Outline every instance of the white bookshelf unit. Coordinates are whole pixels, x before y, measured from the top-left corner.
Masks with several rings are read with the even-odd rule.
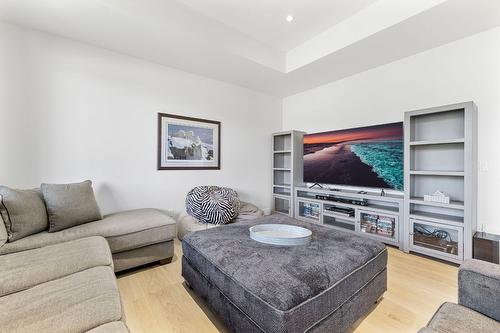
[[[293,188],[296,186],[301,185],[303,169],[302,163],[303,153],[303,138],[304,132],[291,130],[272,134],[273,153],[272,154],[272,177],[273,181],[272,188],[272,203],[273,211],[291,216],[293,216],[294,206],[294,202],[293,197],[294,193]]]
[[[472,240],[477,228],[476,215],[477,195],[477,108],[473,101],[405,113],[405,222],[409,227],[409,250],[460,264],[465,259],[472,258]],[[445,193],[450,197],[450,203],[424,201],[424,195],[434,193],[437,189]]]
[[[360,193],[352,190],[341,190],[335,191],[326,189],[310,188],[304,186],[295,187],[295,218],[300,220],[323,225],[331,228],[355,233],[366,237],[375,239],[387,244],[399,247],[402,251],[407,251],[405,232],[402,223],[404,219],[404,201],[402,195],[391,195],[381,196],[379,192]],[[353,209],[351,214],[333,211],[334,208]],[[352,201],[364,201],[364,205],[348,203]],[[325,198],[318,198],[318,195]]]

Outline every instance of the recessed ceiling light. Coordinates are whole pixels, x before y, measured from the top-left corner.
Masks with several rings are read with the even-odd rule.
[[[295,18],[291,15],[287,15],[286,17],[286,21],[288,22],[292,22],[294,19]]]

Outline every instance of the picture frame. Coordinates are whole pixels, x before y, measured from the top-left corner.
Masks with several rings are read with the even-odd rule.
[[[158,143],[157,170],[220,170],[220,163],[221,157],[220,151],[221,123],[217,121],[183,116],[163,113],[158,113]]]

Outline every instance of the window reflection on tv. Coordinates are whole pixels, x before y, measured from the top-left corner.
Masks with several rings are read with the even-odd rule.
[[[304,182],[326,184],[390,189],[403,191],[403,167],[404,159],[403,142],[404,138],[403,122],[341,130],[304,135]]]

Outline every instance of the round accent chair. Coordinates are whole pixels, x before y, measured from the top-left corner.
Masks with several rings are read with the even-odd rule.
[[[263,216],[263,211],[254,205],[249,203],[240,201],[237,192],[229,188],[214,186],[201,186],[193,188],[187,195],[186,200],[186,209],[187,213],[181,215],[177,224],[177,234],[180,241],[188,234],[195,231],[204,230],[239,221],[253,219]]]

